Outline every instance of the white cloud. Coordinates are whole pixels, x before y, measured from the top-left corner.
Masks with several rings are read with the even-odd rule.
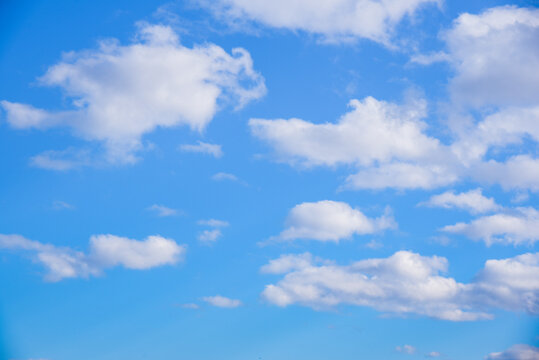
[[[406,1],[396,0],[323,0],[319,1],[301,0],[277,0],[273,1],[255,0],[221,0],[216,2],[200,1],[211,9],[220,17],[230,21],[244,21],[248,19],[271,27],[287,29],[294,31],[299,30],[321,35],[327,40],[334,41],[340,41],[361,38],[365,38],[380,42],[387,43],[395,26],[406,16],[411,16],[421,7],[426,4],[438,4],[438,0],[410,0]]]
[[[186,144],[180,145],[180,150],[186,152],[190,152],[208,154],[215,157],[215,158],[219,158],[223,156],[223,152],[221,146],[221,145],[205,143],[198,140],[198,144],[194,145],[195,144]]]
[[[431,351],[433,352],[429,352],[429,353],[425,355],[428,357],[437,357],[441,356],[441,353],[436,351]]]
[[[198,240],[203,242],[210,243],[214,242],[219,238],[223,235],[222,234],[221,230],[217,229],[212,229],[214,230],[205,230],[198,234]]]
[[[184,245],[178,245],[175,241],[159,236],[150,236],[141,241],[110,235],[95,235],[90,238],[90,248],[87,254],[65,247],[59,247],[49,244],[45,244],[27,239],[19,235],[6,235],[0,234],[0,249],[7,249],[32,252],[35,257],[35,261],[42,264],[47,269],[46,280],[51,281],[59,281],[66,278],[97,276],[101,274],[105,269],[117,266],[122,266],[129,269],[147,269],[160,266],[174,264],[182,260],[186,249]]]
[[[505,162],[500,162],[493,160],[486,161],[476,165],[471,171],[472,177],[481,182],[489,184],[497,183],[503,188],[507,190],[512,189],[539,191],[539,159],[530,157],[529,155],[519,155],[508,158]]]
[[[241,301],[236,299],[232,299],[218,295],[214,296],[203,297],[203,300],[211,305],[216,306],[214,307],[229,308],[234,308],[238,307],[242,305]]]
[[[387,188],[404,189],[430,189],[455,183],[460,178],[457,169],[448,167],[447,164],[428,163],[426,164],[418,164],[402,162],[394,162],[377,166],[364,168],[354,174],[347,176],[343,189],[352,189],[356,190],[367,189],[383,189]]]
[[[284,274],[293,270],[297,270],[309,267],[313,262],[313,256],[309,253],[305,253],[303,254],[283,255],[277,259],[270,260],[269,263],[261,267],[260,271],[263,273],[272,274]]]
[[[506,210],[506,212],[480,217],[468,223],[458,223],[454,225],[445,226],[441,230],[445,232],[464,235],[474,240],[482,240],[489,246],[494,243],[500,243],[518,245],[526,243],[533,245],[539,238],[539,211],[530,207],[519,207],[519,208]]]
[[[30,158],[30,165],[36,167],[49,170],[61,171],[65,171],[77,168],[91,164],[90,155],[91,155],[89,151],[82,149],[69,148],[61,151],[47,150]]]
[[[408,314],[417,314],[450,321],[466,321],[492,318],[485,311],[489,309],[501,309],[513,311],[526,311],[533,314],[539,313],[538,303],[539,285],[539,253],[522,255],[508,259],[487,261],[484,268],[471,283],[465,284],[439,274],[447,271],[448,262],[445,258],[436,256],[427,257],[408,251],[400,251],[387,258],[364,259],[347,266],[342,266],[326,262],[319,266],[313,261],[308,264],[310,257],[303,253],[295,262],[290,255],[284,255],[283,260],[267,264],[264,269],[276,270],[265,272],[285,273],[284,277],[275,284],[267,285],[262,295],[265,300],[279,306],[298,304],[318,309],[328,308],[341,304],[346,304],[371,307],[385,313]],[[274,264],[293,264],[290,266],[279,266]]]
[[[189,48],[182,45],[177,35],[169,26],[141,24],[135,42],[129,45],[121,45],[115,40],[102,41],[98,49],[67,53],[61,62],[51,67],[39,81],[42,85],[60,87],[72,101],[73,109],[64,111],[51,111],[35,108],[30,105],[2,101],[1,106],[6,110],[8,123],[15,128],[38,128],[43,129],[55,126],[71,127],[75,135],[87,140],[96,140],[103,143],[107,161],[114,163],[131,163],[136,161],[136,152],[141,149],[141,137],[157,128],[184,125],[199,131],[205,128],[222,105],[232,103],[239,107],[264,95],[265,89],[263,78],[253,70],[251,57],[247,51],[239,48],[233,49],[231,55],[220,47],[212,44],[199,45]],[[65,169],[67,164],[49,162],[47,157],[39,157],[33,161],[50,168]]]
[[[439,141],[424,134],[426,124],[420,120],[426,114],[426,102],[420,99],[401,106],[368,97],[360,101],[356,100],[350,101],[351,111],[342,116],[336,123],[327,123],[317,124],[294,118],[269,120],[261,119],[252,119],[248,122],[253,135],[269,143],[275,150],[280,159],[293,163],[298,163],[305,166],[331,166],[344,164],[370,165],[376,162],[387,162],[393,159],[406,160],[424,159],[440,152]]]
[[[448,54],[442,51],[441,51],[429,54],[417,54],[411,57],[410,62],[415,63],[422,65],[428,65],[439,62],[445,62],[450,60],[451,58]]]
[[[200,225],[214,227],[225,227],[229,226],[229,223],[226,221],[214,219],[210,219],[206,220],[199,220],[197,223]]]
[[[153,206],[148,207],[148,210],[155,212],[158,216],[162,217],[173,216],[178,214],[178,210],[161,205],[155,204],[151,205]]]
[[[210,177],[215,181],[228,181],[237,182],[245,186],[247,183],[233,174],[224,172],[219,172]]]
[[[454,22],[453,27],[444,33],[443,37],[446,41],[451,62],[457,74],[450,82],[452,96],[456,102],[476,107],[487,105],[503,106],[514,105],[518,106],[539,104],[539,74],[536,70],[539,66],[539,53],[537,44],[539,43],[539,10],[531,8],[518,8],[514,6],[504,6],[489,9],[478,15],[466,13],[460,15]]]
[[[200,308],[201,307],[197,304],[195,303],[184,303],[186,304],[181,304],[179,305],[181,308],[188,309],[196,310]]]
[[[459,194],[455,194],[454,191],[449,191],[433,196],[427,201],[419,204],[434,207],[440,207],[449,209],[456,208],[463,209],[474,214],[490,212],[497,210],[501,208],[495,201],[493,198],[488,198],[482,195],[482,189],[475,189],[467,192],[463,192]]]
[[[486,360],[535,360],[539,358],[539,348],[533,346],[522,344],[517,344],[502,352],[497,352],[489,354],[486,358]]]
[[[362,235],[376,233],[396,226],[391,215],[387,214],[375,219],[368,218],[359,210],[353,208],[343,202],[326,200],[317,202],[307,202],[299,204],[292,208],[286,220],[286,227],[276,239],[283,241],[288,241],[298,239],[309,239],[323,241],[332,241],[337,242],[342,239],[350,238],[356,234]]]
[[[410,345],[405,345],[401,346],[397,346],[396,349],[399,353],[400,352],[408,354],[413,354],[416,352],[416,348]]]

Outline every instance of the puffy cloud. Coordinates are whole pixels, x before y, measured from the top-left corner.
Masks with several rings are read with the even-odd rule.
[[[495,160],[491,160],[480,163],[470,170],[471,176],[478,181],[491,184],[494,183],[500,184],[505,189],[515,189],[539,191],[539,159],[526,155],[518,155],[508,158],[505,162],[500,162]]]
[[[32,252],[35,257],[35,261],[40,263],[47,269],[46,280],[51,281],[59,281],[66,278],[97,276],[101,274],[105,269],[117,266],[122,266],[126,268],[139,270],[177,263],[183,259],[186,247],[178,244],[174,241],[160,236],[150,236],[141,241],[110,235],[95,235],[90,238],[90,248],[88,254],[65,247],[59,247],[49,244],[45,244],[27,239],[19,235],[6,235],[0,234],[0,249],[7,249]]]
[[[416,348],[410,345],[405,345],[401,346],[397,346],[396,349],[399,353],[400,352],[408,354],[413,354],[416,352]]]
[[[446,232],[464,235],[474,240],[482,240],[488,245],[495,243],[501,243],[518,245],[525,243],[534,244],[539,238],[539,211],[530,207],[521,207],[511,210],[507,210],[503,213],[497,213],[492,215],[480,217],[468,223],[458,223],[454,225],[445,226],[441,230]]]
[[[452,28],[445,32],[443,36],[447,44],[450,61],[457,74],[450,82],[451,93],[455,101],[472,106],[481,106],[488,105],[503,106],[514,105],[518,106],[539,104],[539,75],[536,70],[539,65],[539,10],[531,8],[518,8],[514,6],[504,6],[489,9],[480,14],[463,13],[455,20]]]
[[[155,212],[158,216],[162,217],[173,216],[178,214],[178,210],[161,205],[155,204],[149,207],[148,206],[148,210]]]
[[[528,154],[510,156],[497,160],[486,158],[490,149],[499,150],[509,145],[521,145],[526,137],[539,142],[539,112],[535,108],[526,109],[508,108],[488,116],[478,124],[454,132],[454,142],[448,145],[442,144],[438,139],[428,135],[426,123],[421,120],[426,114],[424,100],[411,100],[401,105],[385,102],[368,97],[360,101],[351,100],[352,110],[344,115],[335,123],[325,123],[317,124],[299,119],[250,119],[249,124],[252,134],[270,145],[274,150],[277,160],[301,167],[352,165],[358,169],[355,173],[348,176],[341,188],[358,190],[367,189],[431,189],[456,183],[465,179],[470,179],[483,184],[498,184],[508,190],[515,189],[539,191],[539,160]]]
[[[227,308],[234,308],[238,307],[242,305],[241,301],[236,299],[232,299],[218,295],[214,296],[210,296],[201,298],[206,302],[216,307]]]
[[[278,306],[297,304],[319,309],[345,304],[371,307],[385,313],[410,314],[417,314],[450,321],[468,321],[493,317],[485,311],[489,309],[502,309],[514,311],[527,311],[534,314],[539,313],[539,276],[539,253],[522,255],[508,259],[487,261],[484,268],[470,284],[459,283],[454,279],[439,274],[447,271],[448,261],[444,257],[432,256],[428,257],[407,251],[400,251],[387,258],[366,259],[344,266],[326,262],[318,265],[321,261],[313,261],[310,255],[302,254],[294,260],[292,255],[285,255],[262,268],[268,273],[285,273],[284,277],[275,284],[267,285],[261,296],[266,300]]]
[[[424,159],[440,152],[439,141],[424,134],[426,124],[420,120],[425,116],[426,104],[422,99],[401,106],[368,97],[362,100],[351,100],[350,105],[353,109],[344,115],[335,123],[316,124],[299,119],[252,119],[248,122],[253,135],[269,143],[275,150],[280,158],[289,162],[310,166],[320,165],[329,166],[344,164],[369,165],[375,162],[387,162],[393,159],[406,160]]]
[[[387,43],[394,27],[406,16],[412,16],[421,6],[431,3],[440,3],[436,0],[410,0],[406,1],[392,0],[328,0],[316,1],[302,0],[278,1],[251,0],[221,0],[217,2],[202,1],[220,17],[233,21],[249,19],[271,27],[289,29],[294,31],[299,30],[322,35],[326,40],[339,41],[360,38],[365,38],[380,42]]]
[[[337,242],[342,239],[349,238],[356,234],[370,234],[382,231],[385,229],[396,227],[393,219],[388,213],[376,219],[368,218],[359,210],[353,208],[343,202],[326,200],[317,202],[306,202],[295,206],[290,212],[286,220],[286,227],[276,239],[282,241],[286,241],[298,239],[309,239],[321,241],[332,241]]]
[[[434,207],[440,207],[449,209],[454,208],[461,208],[474,214],[494,211],[500,209],[500,207],[493,198],[488,198],[482,195],[482,189],[475,189],[467,192],[456,194],[452,191],[448,191],[431,197],[428,201],[419,204]]]
[[[65,111],[51,111],[35,108],[30,105],[3,101],[1,105],[7,113],[7,122],[15,128],[47,128],[55,126],[66,126],[72,128],[75,135],[87,140],[101,141],[104,145],[108,162],[129,163],[136,161],[136,152],[142,148],[141,137],[159,127],[186,125],[195,130],[203,130],[224,103],[232,103],[239,107],[264,95],[265,89],[263,78],[253,70],[251,57],[245,49],[235,48],[230,55],[220,47],[212,44],[201,45],[190,48],[183,46],[175,32],[168,26],[141,24],[136,42],[123,46],[115,40],[102,41],[98,49],[67,53],[62,61],[51,67],[39,80],[42,85],[60,87],[72,101],[73,109]],[[49,168],[66,168],[65,164],[49,163]]]
[[[486,358],[488,360],[535,360],[539,358],[539,348],[533,346],[522,344],[517,344],[502,352],[497,352],[489,354]]]
[[[223,152],[220,145],[215,144],[211,144],[198,141],[198,144],[194,145],[195,144],[184,144],[180,146],[180,150],[186,152],[190,152],[208,154],[214,156],[215,158],[219,158],[223,156]]]

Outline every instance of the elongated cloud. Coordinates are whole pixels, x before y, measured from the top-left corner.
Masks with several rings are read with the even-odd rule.
[[[535,208],[527,207],[521,207],[514,209],[508,209],[504,212],[494,214],[477,218],[469,223],[459,223],[442,227],[442,231],[466,236],[474,240],[479,240],[483,241],[488,245],[495,243],[511,244],[515,245],[528,244],[532,245],[539,240],[539,212]]]
[[[433,207],[440,207],[449,209],[453,208],[457,208],[465,210],[475,214],[494,211],[500,209],[493,198],[488,198],[482,195],[482,189],[475,189],[467,192],[456,194],[452,191],[448,191],[431,197],[427,202],[421,203],[423,205]]]
[[[435,0],[413,0],[409,1],[387,0],[325,0],[321,1],[295,0],[288,1],[280,0],[275,1],[253,0],[220,0],[216,2],[201,1],[208,6],[219,16],[231,21],[249,19],[271,27],[305,31],[321,35],[327,40],[338,41],[360,38],[365,38],[384,43],[388,41],[394,27],[406,16],[411,16],[422,6],[429,3],[434,4],[439,2]]]
[[[242,305],[242,303],[240,300],[228,298],[223,296],[217,295],[216,296],[212,296],[204,297],[203,300],[211,305],[216,307],[227,308],[234,308],[238,307]]]
[[[308,239],[322,241],[329,241],[338,242],[339,240],[349,238],[356,234],[360,235],[376,233],[395,226],[393,218],[387,214],[375,219],[368,218],[360,211],[351,207],[347,203],[327,200],[316,202],[306,202],[295,206],[290,212],[286,220],[286,227],[276,239],[280,241],[289,241],[297,239]]]
[[[88,254],[65,247],[57,247],[53,245],[27,239],[20,235],[6,235],[0,234],[0,249],[8,250],[25,251],[33,254],[35,261],[42,264],[48,270],[44,278],[48,281],[58,281],[68,278],[99,276],[105,269],[120,266],[130,269],[142,270],[160,266],[175,264],[182,260],[186,250],[185,245],[179,245],[174,241],[157,235],[148,237],[142,241],[111,235],[95,235],[90,238],[90,248]]]
[[[129,45],[121,45],[115,40],[102,41],[98,49],[67,53],[61,62],[51,67],[39,81],[43,86],[60,87],[72,103],[72,110],[52,111],[35,108],[30,105],[11,102],[5,100],[0,103],[7,114],[7,121],[13,127],[19,129],[35,128],[44,129],[60,126],[70,127],[76,136],[89,140],[101,141],[106,149],[106,160],[113,163],[131,163],[136,161],[136,152],[142,148],[141,137],[159,127],[164,128],[183,125],[199,131],[206,127],[220,108],[227,103],[239,107],[265,94],[264,80],[253,68],[251,57],[245,49],[235,48],[230,55],[218,45],[208,44],[188,48],[182,45],[176,33],[168,26],[142,24],[137,35],[137,40]],[[49,168],[64,168],[70,164],[57,160]],[[40,158],[41,164],[47,158]]]
[[[504,351],[491,353],[486,357],[486,360],[535,360],[539,358],[539,348],[533,346],[522,344],[517,344]]]
[[[448,271],[448,259],[436,256],[424,256],[408,251],[400,251],[387,258],[380,258],[360,260],[347,266],[338,265],[317,259],[308,254],[295,255],[285,255],[262,268],[267,273],[285,273],[284,277],[275,284],[267,285],[262,294],[263,298],[271,303],[282,307],[297,304],[318,309],[330,308],[342,304],[367,306],[386,313],[405,314],[417,314],[450,321],[467,321],[491,318],[488,309],[502,309],[510,311],[524,311],[534,314],[539,314],[539,253],[521,255],[513,258],[498,260],[488,260],[476,278],[470,284],[460,283],[454,279],[440,274]]]

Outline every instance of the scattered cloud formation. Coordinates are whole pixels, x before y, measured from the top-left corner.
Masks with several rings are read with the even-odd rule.
[[[284,255],[263,267],[263,272],[284,274],[283,278],[275,284],[267,285],[261,296],[268,302],[282,307],[294,304],[298,304],[316,309],[330,308],[342,304],[367,306],[386,313],[403,314],[418,314],[449,321],[468,321],[493,318],[488,309],[502,309],[512,311],[525,311],[532,314],[539,314],[539,253],[530,253],[502,260],[488,260],[473,281],[467,284],[458,282],[454,279],[440,275],[448,270],[448,260],[437,256],[424,256],[408,251],[400,251],[387,258],[366,259],[344,266],[313,258],[310,254],[292,255]]]
[[[197,131],[204,129],[223,105],[231,103],[238,108],[265,95],[264,79],[253,68],[251,57],[246,50],[239,48],[233,49],[231,54],[213,44],[196,45],[192,49],[182,45],[176,33],[168,26],[140,23],[136,41],[129,45],[121,45],[114,39],[100,42],[98,49],[67,53],[59,63],[49,68],[44,76],[38,80],[43,86],[60,87],[72,103],[72,110],[51,111],[37,108],[30,105],[2,100],[0,104],[6,113],[7,122],[15,129],[35,128],[44,130],[53,127],[62,126],[71,128],[76,136],[89,141],[99,141],[104,145],[106,161],[110,163],[134,163],[137,159],[136,153],[142,148],[141,137],[159,127],[186,125]],[[61,152],[51,151],[37,156],[32,160],[37,166],[58,170],[65,170],[82,162],[68,159],[64,160]]]
[[[398,346],[396,347],[396,351],[408,354],[413,354],[416,352],[416,348],[410,345],[404,345],[402,346]]]
[[[210,296],[201,298],[209,304],[216,307],[227,308],[234,308],[238,307],[242,305],[242,303],[240,300],[234,299],[229,298],[218,295],[214,296]]]
[[[163,217],[174,216],[179,214],[178,210],[161,205],[155,204],[148,207],[148,211],[149,210],[153,212],[158,216]]]
[[[186,152],[190,152],[206,154],[210,155],[216,158],[219,158],[223,156],[223,152],[221,146],[221,145],[205,143],[200,141],[196,144],[184,144],[180,145],[180,150]]]
[[[539,348],[533,346],[522,344],[517,344],[502,352],[497,352],[489,354],[486,358],[486,360],[535,360],[539,358]]]
[[[176,264],[183,259],[186,249],[185,245],[179,245],[175,241],[156,235],[148,237],[141,241],[113,235],[95,235],[90,238],[90,244],[88,254],[66,247],[57,247],[53,245],[27,239],[20,235],[8,235],[0,234],[0,249],[8,250],[23,251],[31,253],[35,261],[45,267],[47,272],[44,278],[48,281],[54,282],[69,278],[100,276],[106,269],[118,266],[122,266],[128,269],[142,270],[160,266]]]
[[[238,22],[248,19],[270,27],[303,31],[320,35],[327,41],[348,41],[359,38],[364,38],[383,43],[388,43],[394,28],[405,16],[413,16],[419,8],[427,4],[439,4],[438,0],[412,0],[404,2],[396,0],[385,0],[381,1],[369,0],[327,0],[321,1],[293,0],[289,1],[279,0],[270,2],[262,0],[220,0],[216,2],[201,1],[219,17],[226,20]]]
[[[516,245],[527,244],[533,245],[539,238],[539,212],[535,208],[527,207],[521,207],[513,209],[508,209],[504,212],[494,214],[477,218],[469,223],[459,223],[452,225],[445,226],[441,230],[445,232],[463,235],[474,240],[482,240],[489,246],[495,243],[510,244]]]
[[[304,239],[339,242],[340,240],[350,238],[354,235],[360,235],[376,233],[386,229],[397,227],[391,215],[387,213],[380,217],[375,219],[368,218],[359,210],[353,208],[346,203],[327,200],[317,202],[307,202],[297,205],[291,209],[286,220],[286,228],[274,239],[280,241],[289,241],[299,239]]]
[[[475,189],[467,192],[463,192],[456,195],[454,191],[448,191],[441,194],[431,196],[429,200],[420,204],[423,205],[433,207],[440,207],[448,209],[456,208],[465,210],[473,214],[483,213],[495,211],[501,208],[495,201],[493,198],[488,198],[482,195],[482,189]]]

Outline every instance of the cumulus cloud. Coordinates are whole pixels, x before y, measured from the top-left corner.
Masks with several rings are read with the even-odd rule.
[[[340,41],[361,38],[387,43],[395,26],[406,16],[412,16],[418,9],[427,4],[438,4],[438,0],[413,0],[409,1],[387,0],[329,0],[319,1],[297,0],[286,1],[282,0],[273,1],[255,0],[220,0],[216,2],[202,1],[220,17],[232,21],[248,19],[267,26],[295,31],[299,30],[320,35],[331,41]]]
[[[539,348],[533,346],[522,344],[517,344],[502,352],[496,352],[489,354],[486,358],[486,360],[535,360],[539,358]]]
[[[503,212],[477,218],[469,223],[459,223],[442,227],[442,231],[466,236],[474,240],[482,240],[489,246],[496,243],[519,245],[527,243],[533,245],[539,238],[539,212],[535,208],[527,207],[521,207],[513,209],[507,209]]]
[[[268,302],[282,307],[297,304],[318,309],[328,308],[343,304],[367,306],[386,313],[407,314],[417,314],[450,321],[467,321],[493,318],[488,309],[501,309],[513,311],[526,311],[533,314],[539,314],[539,253],[530,253],[507,259],[487,261],[484,268],[473,281],[467,284],[458,282],[454,279],[440,274],[448,271],[448,260],[437,256],[424,256],[408,251],[400,251],[387,258],[378,258],[361,260],[345,266],[313,259],[310,255],[302,254],[294,260],[292,255],[285,255],[262,268],[268,273],[283,273],[284,277],[275,284],[267,285],[261,296]]]
[[[341,188],[358,190],[367,189],[432,189],[453,184],[467,179],[484,184],[498,184],[506,190],[526,190],[539,191],[539,160],[528,154],[501,157],[497,160],[487,158],[490,150],[500,150],[509,145],[522,145],[526,138],[539,142],[539,114],[536,110],[508,109],[489,115],[481,122],[453,133],[453,142],[446,145],[436,138],[427,134],[427,124],[421,120],[426,116],[426,103],[422,100],[412,99],[401,105],[385,102],[369,97],[362,100],[351,100],[352,110],[344,115],[335,123],[314,123],[299,119],[250,119],[249,124],[252,135],[271,145],[277,160],[299,167],[323,166],[332,168],[342,165],[354,166],[358,170],[347,177]]]
[[[147,208],[149,210],[157,214],[157,216],[164,217],[178,215],[178,210],[161,205],[155,204],[154,204]]]
[[[353,100],[349,103],[352,110],[344,115],[335,123],[316,124],[300,119],[252,119],[248,122],[253,135],[269,143],[275,150],[282,160],[307,166],[323,165],[330,166],[346,164],[369,165],[375,162],[387,162],[393,159],[410,160],[425,158],[440,151],[439,141],[424,134],[426,124],[420,120],[426,115],[426,104],[423,100],[413,101],[401,106],[368,97],[362,100]]]
[[[72,110],[52,111],[36,108],[30,105],[11,102],[4,100],[0,104],[7,114],[7,122],[13,127],[19,129],[35,128],[42,129],[58,126],[70,127],[75,135],[84,139],[101,142],[105,148],[107,161],[113,163],[131,163],[137,160],[136,153],[142,148],[141,137],[159,127],[164,128],[181,125],[186,125],[197,131],[204,129],[222,105],[229,104],[239,107],[265,94],[264,79],[253,68],[251,57],[245,49],[235,48],[230,55],[219,46],[211,44],[197,45],[191,48],[182,45],[176,33],[169,26],[140,24],[136,41],[128,45],[121,45],[115,40],[102,41],[98,49],[67,53],[61,62],[49,68],[46,74],[38,80],[43,86],[60,87],[71,101]],[[51,157],[41,156],[33,161],[49,168],[62,170],[66,168],[66,163],[47,161]]]
[[[96,276],[102,274],[104,270],[117,266],[122,266],[128,269],[142,270],[160,266],[175,264],[182,260],[186,250],[185,245],[178,245],[175,241],[157,235],[148,237],[141,241],[113,235],[95,235],[90,238],[90,244],[88,254],[65,247],[57,247],[53,245],[27,239],[20,235],[8,235],[0,234],[0,249],[31,252],[35,261],[45,267],[47,271],[44,279],[54,282],[69,278]]]
[[[354,235],[359,235],[376,233],[396,226],[394,221],[391,215],[387,213],[380,217],[375,219],[368,218],[359,210],[351,207],[346,203],[327,200],[316,202],[307,202],[297,205],[291,209],[286,220],[286,228],[275,239],[281,241],[289,241],[297,239],[308,239],[322,241],[329,241],[338,242],[342,239],[350,238]]]
[[[206,302],[213,306],[217,307],[226,308],[234,308],[238,307],[242,305],[242,303],[240,300],[227,298],[227,297],[226,297],[218,295],[214,296],[210,296],[201,298]]]
[[[453,27],[442,35],[447,44],[450,61],[457,73],[450,83],[450,89],[455,102],[477,107],[486,105],[503,106],[514,105],[518,106],[539,104],[539,75],[536,70],[539,66],[539,10],[532,8],[518,8],[514,6],[502,6],[488,9],[480,14],[463,13],[454,22]]]
[[[419,205],[434,207],[440,207],[448,209],[457,208],[465,210],[474,214],[490,212],[501,209],[500,207],[493,198],[488,198],[482,195],[482,189],[476,189],[464,192],[457,194],[453,191],[448,191],[441,194],[431,196],[429,200]]]
[[[206,154],[210,155],[216,158],[219,158],[223,156],[223,152],[221,146],[216,144],[211,144],[198,141],[198,144],[186,144],[180,145],[180,150],[186,152],[190,152]]]

